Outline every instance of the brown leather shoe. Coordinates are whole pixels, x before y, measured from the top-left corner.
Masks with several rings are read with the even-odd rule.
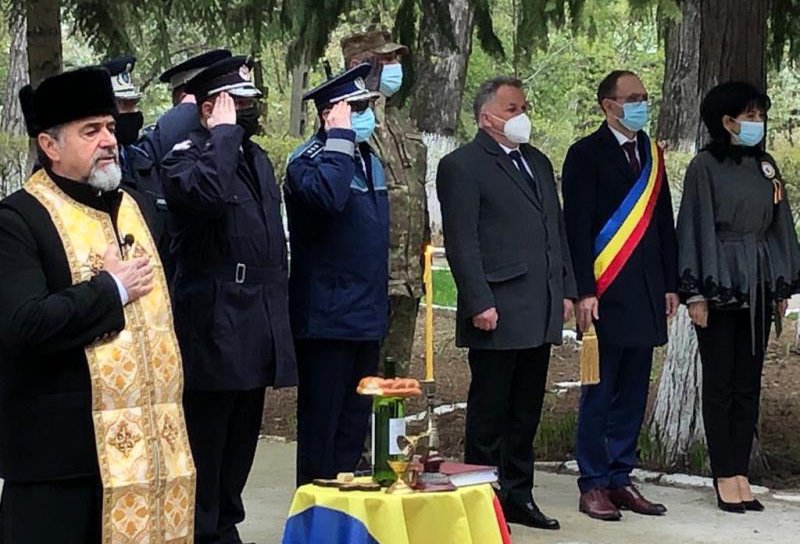
[[[636,513],[646,515],[659,516],[666,513],[667,509],[663,504],[653,503],[647,500],[634,485],[630,485],[617,489],[609,490],[608,495],[611,502],[619,508],[623,510],[630,510]]]
[[[622,516],[619,510],[609,499],[607,489],[596,488],[582,494],[579,501],[579,511],[586,514],[592,518],[605,521],[616,521],[620,520]]]

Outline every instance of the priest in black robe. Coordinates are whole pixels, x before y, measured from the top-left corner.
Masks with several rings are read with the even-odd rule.
[[[51,194],[113,227],[117,243],[97,248],[91,272],[80,282],[67,257],[75,249],[64,246],[65,227],[31,191],[31,183],[0,202],[0,476],[4,481],[0,514],[0,544],[93,544],[101,542],[104,488],[101,481],[93,414],[98,414],[99,399],[93,400],[93,382],[87,357],[90,347],[113,342],[126,328],[126,308],[153,291],[159,265],[157,255],[126,258],[127,250],[139,241],[118,229],[118,214],[123,202],[114,118],[116,108],[108,74],[103,68],[85,68],[48,78],[34,90],[29,85],[19,93],[29,135],[35,139],[42,170],[31,176],[49,187]],[[129,443],[134,444],[151,437],[131,433]],[[136,211],[137,206],[127,197],[127,209]],[[184,428],[182,419],[175,425],[178,433]],[[140,210],[146,207],[144,199],[136,201]]]

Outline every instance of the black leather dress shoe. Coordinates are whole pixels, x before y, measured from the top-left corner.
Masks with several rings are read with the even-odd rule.
[[[507,501],[503,503],[503,511],[507,522],[525,525],[531,527],[550,530],[556,530],[560,529],[560,524],[556,519],[550,518],[543,514],[538,507],[535,502],[531,501],[522,504],[516,501]]]

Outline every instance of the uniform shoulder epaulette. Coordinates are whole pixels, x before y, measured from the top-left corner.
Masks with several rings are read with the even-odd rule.
[[[312,158],[318,155],[325,147],[324,143],[318,140],[315,140],[304,150],[302,154],[307,157]]]
[[[312,138],[312,139],[299,146],[289,157],[287,164],[301,157],[308,158],[314,158],[324,149],[325,145],[322,141],[316,138]]]

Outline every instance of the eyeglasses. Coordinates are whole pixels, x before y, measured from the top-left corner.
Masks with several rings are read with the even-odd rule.
[[[642,95],[638,94],[629,95],[628,97],[622,96],[610,96],[605,98],[615,101],[621,100],[625,103],[632,103],[645,102],[649,101],[649,95],[646,93]]]

